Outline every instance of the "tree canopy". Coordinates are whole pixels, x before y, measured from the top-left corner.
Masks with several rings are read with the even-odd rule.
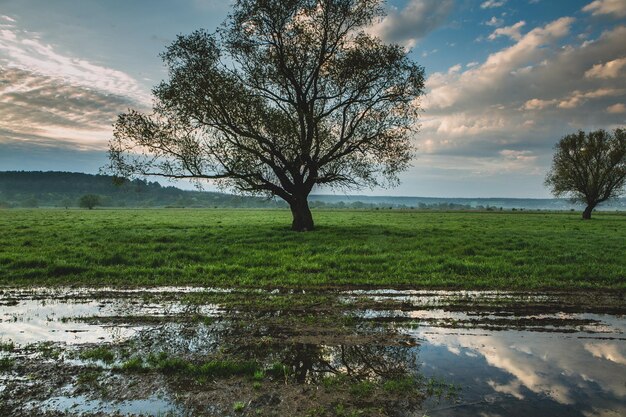
[[[79,206],[82,208],[86,208],[90,210],[94,208],[96,206],[101,204],[101,200],[99,196],[94,194],[89,194],[82,196],[79,200]]]
[[[153,89],[155,100],[151,115],[132,110],[118,117],[109,151],[111,173],[125,177],[150,176],[214,180],[219,185],[241,192],[281,197],[291,206],[294,230],[311,230],[314,224],[306,199],[315,186],[354,188],[369,186],[389,186],[397,183],[397,174],[407,168],[412,155],[410,134],[416,130],[416,121],[420,110],[418,100],[424,89],[424,69],[409,59],[402,46],[384,43],[366,32],[382,14],[380,0],[236,0],[229,18],[213,34],[203,30],[179,36],[162,55],[170,77]]]
[[[603,129],[587,133],[582,131],[567,135],[560,140],[555,147],[555,152],[551,169],[546,178],[546,184],[556,196],[568,196],[572,201],[587,204],[583,214],[583,219],[590,219],[593,209],[599,204],[609,199],[617,197],[623,193],[626,180],[626,131],[622,129],[615,129],[612,134]]]

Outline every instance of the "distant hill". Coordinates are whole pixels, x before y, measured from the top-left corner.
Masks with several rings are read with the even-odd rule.
[[[288,206],[281,200],[269,200],[257,197],[238,196],[224,193],[182,190],[172,186],[164,187],[158,183],[141,180],[125,181],[120,185],[115,185],[112,176],[64,172],[43,172],[9,171],[0,173],[0,208],[35,207],[76,207],[81,196],[88,194],[99,194],[103,207],[156,207],[283,208]],[[573,205],[562,199],[465,198],[397,197],[373,196],[320,195],[310,195],[310,203],[311,207],[344,208],[451,210],[516,210],[561,210],[582,209],[581,205]],[[620,199],[600,206],[599,210],[626,210],[626,199]]]
[[[285,207],[282,202],[262,198],[237,196],[224,193],[182,190],[173,186],[163,187],[157,182],[150,182],[142,180],[125,181],[120,185],[115,185],[112,176],[64,172],[38,172],[12,171],[0,173],[0,207],[76,207],[81,196],[88,194],[99,194],[103,207],[266,207]]]

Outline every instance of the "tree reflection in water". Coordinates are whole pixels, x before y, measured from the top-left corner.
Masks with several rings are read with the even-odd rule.
[[[330,340],[326,335],[314,333],[323,329],[314,326],[280,327],[268,325],[267,319],[242,321],[241,316],[234,320],[223,318],[211,323],[168,323],[158,326],[154,326],[142,333],[135,344],[148,352],[165,351],[172,357],[185,357],[192,362],[201,363],[216,359],[237,363],[256,363],[263,372],[268,383],[279,382],[273,388],[287,399],[289,390],[308,390],[297,386],[313,387],[312,392],[324,392],[325,399],[314,399],[329,404],[345,404],[356,407],[376,407],[380,409],[415,410],[429,397],[453,394],[453,389],[441,382],[436,383],[423,377],[420,371],[419,352],[420,347],[413,340],[401,337],[393,329],[351,327],[342,334],[334,334]],[[240,391],[239,396],[246,397]]]
[[[354,381],[396,379],[416,376],[418,371],[417,355],[416,348],[411,348],[407,346],[353,345],[343,345],[333,346],[296,343],[288,346],[276,347],[281,353],[283,363],[292,370],[295,381],[299,383],[316,382],[322,377],[330,375],[343,375]]]

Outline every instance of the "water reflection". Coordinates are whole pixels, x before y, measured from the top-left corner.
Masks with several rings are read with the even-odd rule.
[[[623,340],[596,339],[585,333],[572,334],[519,332],[507,331],[484,334],[479,333],[451,334],[424,331],[421,336],[427,340],[428,349],[424,349],[422,357],[431,372],[449,376],[453,375],[468,387],[464,394],[464,402],[482,401],[489,394],[493,400],[489,408],[500,410],[495,415],[523,415],[537,409],[549,410],[556,415],[626,415],[626,345]],[[473,405],[431,414],[436,415],[473,415],[477,410]],[[514,405],[516,409],[507,411],[503,410]],[[463,367],[461,372],[457,366]]]
[[[415,304],[427,304],[432,308],[385,312],[367,312],[365,317],[397,319],[402,332],[424,341],[421,351],[422,368],[426,375],[442,375],[449,381],[459,383],[464,387],[462,403],[458,404],[426,404],[429,415],[476,415],[481,414],[499,416],[549,415],[562,416],[626,416],[626,320],[624,316],[625,303],[622,295],[615,295],[614,302],[594,304],[595,300],[586,304],[579,294],[566,298],[559,298],[558,294],[525,294],[518,298],[506,296],[501,298],[495,293],[463,295],[446,305],[436,295],[393,292],[389,294],[377,290],[376,295],[380,300],[392,298]],[[603,297],[607,301],[612,295],[590,295],[590,299]],[[477,299],[489,301],[477,303]]]
[[[144,300],[133,296],[136,290],[113,298],[107,291],[105,298],[92,299],[89,295],[73,289],[69,294],[56,292],[51,295],[48,290],[41,293],[33,289],[29,292],[3,293],[0,297],[0,341],[9,340],[18,345],[47,342],[69,344],[74,345],[88,343],[119,342],[126,340],[137,334],[138,330],[144,328],[154,321],[168,322],[180,318],[202,315],[208,317],[217,315],[217,305],[192,306],[171,300],[156,301],[152,298]],[[131,324],[129,317],[136,317],[141,319]]]
[[[27,380],[38,402],[53,398],[66,398],[68,378],[56,380],[41,388],[26,376],[39,366],[35,358],[22,357],[20,349],[30,343],[48,341],[68,349],[85,349],[104,342],[117,349],[116,365],[130,359],[119,352],[139,357],[160,351],[194,364],[216,359],[236,362],[253,361],[268,372],[260,387],[253,388],[248,376],[231,380],[201,379],[197,374],[168,374],[154,369],[146,373],[114,372],[111,377],[133,379],[128,392],[138,396],[136,405],[149,396],[155,386],[168,390],[168,397],[180,399],[171,410],[192,410],[200,414],[219,415],[232,410],[233,401],[243,401],[259,409],[274,407],[289,415],[297,410],[302,414],[320,404],[332,415],[337,404],[354,409],[378,405],[389,413],[395,410],[400,414],[421,407],[420,413],[432,416],[519,416],[538,415],[611,416],[626,415],[626,324],[624,303],[601,304],[596,311],[587,304],[576,311],[574,301],[549,294],[522,295],[517,309],[514,294],[468,292],[460,302],[458,293],[385,291],[338,294],[337,309],[303,316],[286,310],[255,312],[247,299],[246,309],[222,308],[219,297],[229,291],[214,292],[205,303],[186,304],[173,293],[154,293],[148,298],[137,297],[138,291],[94,297],[74,289],[74,296],[4,292],[0,298],[0,342],[14,341],[17,347],[15,352],[0,352],[0,358],[13,358],[16,362],[0,372],[0,402],[11,411],[33,399],[19,384]],[[397,401],[407,393],[393,391],[387,381],[411,381],[414,390],[411,403]],[[82,364],[67,362],[47,365],[51,372],[68,372],[75,384]],[[462,386],[460,396],[441,402],[436,394],[451,386]],[[108,410],[125,410],[102,402],[93,391],[89,400]],[[268,371],[278,363],[285,371],[282,380]],[[429,378],[443,380],[435,390]],[[341,383],[328,389],[328,380]],[[265,297],[257,290],[249,295]]]
[[[246,355],[264,363],[280,363],[286,366],[292,373],[295,381],[299,383],[315,383],[330,375],[341,375],[355,382],[367,380],[372,381],[380,381],[410,377],[417,377],[419,369],[417,347],[401,346],[367,345],[324,345],[295,343],[286,345],[282,344],[264,345],[262,349],[256,348],[253,354]]]

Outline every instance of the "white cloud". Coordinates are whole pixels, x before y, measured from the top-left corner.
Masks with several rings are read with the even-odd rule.
[[[598,78],[584,75],[598,63],[608,63],[626,57],[626,26],[617,26],[585,45],[563,47],[563,41],[568,41],[574,18],[564,17],[539,27],[531,28],[510,46],[492,52],[484,61],[460,68],[456,66],[430,75],[426,81],[427,93],[423,101],[425,111],[421,121],[421,133],[414,139],[421,154],[428,154],[429,160],[442,170],[450,170],[454,168],[447,161],[454,160],[454,166],[466,167],[463,175],[484,178],[497,172],[523,172],[522,167],[527,165],[529,176],[540,185],[550,160],[552,146],[559,137],[578,129],[587,130],[603,127],[609,129],[623,124],[623,113],[608,112],[609,106],[615,112],[622,108],[614,103],[626,103],[626,77]],[[614,64],[607,66],[616,69]]]
[[[105,149],[108,140],[112,135],[112,124],[118,114],[132,107],[145,108],[150,102],[150,97],[133,78],[123,72],[59,52],[55,46],[45,43],[39,34],[18,29],[13,25],[0,25],[0,123],[0,143],[30,142],[45,146],[71,146],[78,149]]]
[[[467,112],[462,112],[442,117],[427,117],[423,119],[421,124],[424,131],[429,131],[448,138],[465,137],[468,135],[476,135],[491,132],[500,132],[507,124],[507,120],[499,115],[489,114],[485,114],[478,116],[473,113]]]
[[[617,114],[626,113],[626,105],[622,103],[617,103],[608,107],[607,106],[607,111],[612,114]]]
[[[522,37],[516,44],[497,52],[491,54],[483,64],[472,68],[462,73],[451,76],[450,74],[434,73],[428,78],[427,83],[430,93],[425,102],[427,109],[443,109],[469,101],[474,102],[476,94],[483,94],[489,91],[493,91],[493,86],[510,77],[512,71],[527,65],[529,61],[541,62],[546,52],[544,46],[552,43],[569,33],[569,29],[574,20],[566,17],[554,21],[543,27],[533,29]]]
[[[559,102],[558,107],[565,109],[570,109],[578,107],[585,103],[589,99],[593,99],[623,95],[626,90],[620,89],[612,89],[604,88],[596,90],[586,92],[576,91],[572,92],[568,97]]]
[[[51,77],[73,85],[129,97],[141,103],[150,103],[149,96],[132,77],[123,72],[90,62],[83,59],[66,55],[58,52],[55,47],[42,41],[40,34],[5,26],[0,32],[0,64],[6,67],[23,69],[47,77]]]
[[[426,51],[422,52],[421,56],[424,57],[426,57],[430,55],[434,54],[438,52],[438,49],[432,49],[434,50]]]
[[[622,76],[626,76],[625,72],[626,66],[626,57],[621,58],[617,59],[601,64],[595,64],[592,68],[585,72],[585,77],[590,78],[617,78]]]
[[[526,110],[541,110],[556,104],[558,100],[544,100],[533,98],[533,99],[526,101],[523,107]]]
[[[389,10],[387,15],[378,23],[373,26],[370,30],[372,34],[381,38],[386,41],[398,43],[408,48],[415,46],[418,41],[443,24],[452,10],[454,4],[454,0],[410,0],[402,10],[394,9]]]
[[[626,365],[626,356],[618,349],[616,345],[611,344],[599,343],[586,343],[584,346],[585,350],[591,353],[594,357],[601,358],[608,360],[617,364]]]
[[[119,113],[136,104],[128,98],[70,84],[56,78],[45,76],[16,68],[0,68],[0,132],[0,142],[29,141],[48,146],[53,144],[62,145],[72,144],[81,149],[104,149],[111,136],[111,125]]]
[[[522,37],[521,32],[521,28],[525,26],[525,21],[520,21],[511,26],[504,27],[495,29],[489,36],[488,39],[495,40],[499,36],[507,36],[514,40],[519,41]]]
[[[626,1],[622,0],[595,0],[581,9],[586,12],[590,13],[594,16],[603,15],[611,15],[615,17],[626,17]]]
[[[525,110],[542,110],[547,108],[556,106],[563,109],[572,109],[580,106],[590,99],[596,99],[623,95],[626,91],[625,89],[620,89],[602,88],[600,89],[584,92],[576,90],[564,97],[557,99],[550,99],[546,100],[534,98],[525,102],[522,108]]]
[[[427,341],[434,345],[460,347],[462,351],[469,350],[483,358],[488,365],[507,373],[511,377],[502,382],[487,379],[486,383],[497,392],[509,394],[519,399],[525,398],[529,391],[562,404],[576,404],[576,409],[589,416],[585,409],[596,410],[606,407],[613,408],[612,412],[605,415],[623,415],[626,408],[620,400],[626,393],[626,389],[619,375],[624,372],[625,354],[624,348],[619,343],[596,340],[589,342],[581,342],[575,338],[545,338],[539,334],[532,338],[521,338],[513,332],[495,332],[489,335],[467,332],[462,335],[427,332],[418,335],[425,337]],[[585,403],[580,402],[580,395],[593,390],[609,395],[585,399]],[[606,404],[606,397],[615,397],[613,403]]]
[[[7,21],[12,23],[17,22],[12,17],[5,15],[0,15],[0,20],[2,20]]]
[[[503,20],[503,19],[496,18],[494,15],[489,21],[485,22],[485,25],[490,26],[497,27],[502,25],[504,21]]]
[[[524,400],[525,396],[520,392],[522,388],[522,384],[519,380],[514,380],[506,384],[499,384],[492,380],[487,381],[488,385],[492,387],[496,392],[512,395],[519,400]]]
[[[462,67],[460,64],[457,64],[449,68],[448,73],[450,74],[457,73],[461,71]]]
[[[489,8],[495,8],[503,6],[506,2],[506,0],[487,0],[482,3],[480,7],[484,9]]]
[[[537,156],[531,151],[525,150],[519,151],[521,150],[516,150],[504,149],[498,153],[506,160],[510,162],[519,162],[523,164],[533,163],[537,160]]]

